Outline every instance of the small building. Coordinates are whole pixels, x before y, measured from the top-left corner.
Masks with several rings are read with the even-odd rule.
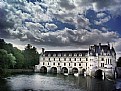
[[[39,60],[39,65],[36,65],[35,67],[35,71],[37,72],[60,73],[74,74],[79,73],[77,74],[84,75],[82,74],[86,73],[86,75],[94,76],[98,76],[100,74],[104,76],[105,75],[109,76],[113,76],[114,75],[114,71],[116,66],[116,53],[114,48],[112,47],[111,49],[109,42],[107,45],[103,45],[100,43],[97,45],[90,45],[88,50],[74,50],[56,51],[45,51],[43,47],[42,50],[42,52]]]

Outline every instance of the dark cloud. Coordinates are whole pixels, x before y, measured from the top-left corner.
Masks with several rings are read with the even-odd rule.
[[[97,9],[101,9],[111,6],[115,3],[114,0],[94,0],[92,1],[96,3],[96,7]]]
[[[71,4],[69,0],[60,0],[59,5],[63,8],[68,9],[66,10],[71,10],[75,8],[75,7],[72,2]]]
[[[6,14],[7,16],[7,12],[3,9],[0,9],[0,37],[4,37],[2,38],[6,37],[5,38],[9,37],[10,34],[6,31],[8,28],[13,28],[14,24],[13,22],[7,21]]]

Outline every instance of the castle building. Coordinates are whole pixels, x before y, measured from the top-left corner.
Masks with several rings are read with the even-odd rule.
[[[38,72],[59,73],[76,74],[84,74],[92,76],[98,76],[100,74],[104,76],[108,75],[109,76],[113,76],[116,64],[116,53],[114,48],[112,47],[111,49],[109,42],[107,45],[103,45],[100,43],[97,45],[90,45],[88,50],[71,50],[65,51],[67,50],[61,51],[45,51],[43,47],[42,50],[42,52],[40,56],[39,63],[38,65],[35,65],[35,71]]]

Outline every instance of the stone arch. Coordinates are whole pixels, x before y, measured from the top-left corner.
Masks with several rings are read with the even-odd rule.
[[[61,70],[61,73],[68,73],[68,69],[65,67],[64,66]]]
[[[40,69],[40,72],[43,73],[47,73],[47,68],[44,66],[43,65]]]
[[[85,75],[86,69],[82,69],[82,73],[80,74]]]
[[[55,73],[53,74],[57,73],[57,68],[56,67],[52,67],[50,70],[50,73]]]
[[[80,71],[75,67],[72,69],[72,74],[77,73]]]
[[[99,69],[95,71],[95,77],[98,78],[102,79],[103,75],[103,71],[100,69]]]

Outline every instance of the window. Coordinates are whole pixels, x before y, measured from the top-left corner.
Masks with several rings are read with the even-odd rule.
[[[106,60],[106,66],[107,64],[107,58]]]
[[[51,58],[53,55],[54,54],[51,54]]]
[[[71,61],[71,58],[68,59]]]
[[[44,66],[44,61],[43,64]]]
[[[63,55],[66,56],[66,54]]]
[[[49,60],[50,62],[50,57]]]
[[[42,59],[45,60],[45,58]]]
[[[81,57],[80,60],[81,62]]]
[[[50,56],[50,54],[47,55]]]
[[[71,54],[68,55],[71,56]]]
[[[101,63],[101,67],[104,67],[104,63]]]
[[[49,61],[48,64],[49,66]]]
[[[110,64],[112,64],[111,59],[110,60]]]
[[[57,64],[60,65],[60,63]]]
[[[79,63],[79,66],[81,66],[81,63]]]
[[[64,58],[64,61],[66,61],[66,58]]]
[[[53,54],[53,56],[56,56],[56,54]]]
[[[87,67],[87,62],[86,65]]]
[[[70,67],[70,62],[69,65]]]
[[[104,61],[104,58],[100,59],[103,61]]]
[[[74,63],[74,66],[76,66],[76,63]]]
[[[55,57],[54,60],[55,62]]]
[[[52,64],[55,65],[55,63]]]
[[[60,57],[59,60],[60,62]]]
[[[85,56],[85,53],[82,53],[82,56]]]
[[[109,58],[108,60],[108,65],[109,63]]]
[[[64,66],[66,66],[66,63],[64,63]]]
[[[86,61],[88,61],[88,58],[86,58]]]
[[[77,58],[79,55],[80,54],[77,54]]]
[[[77,56],[76,52],[74,55],[75,56]]]
[[[76,57],[74,60],[76,61]]]

